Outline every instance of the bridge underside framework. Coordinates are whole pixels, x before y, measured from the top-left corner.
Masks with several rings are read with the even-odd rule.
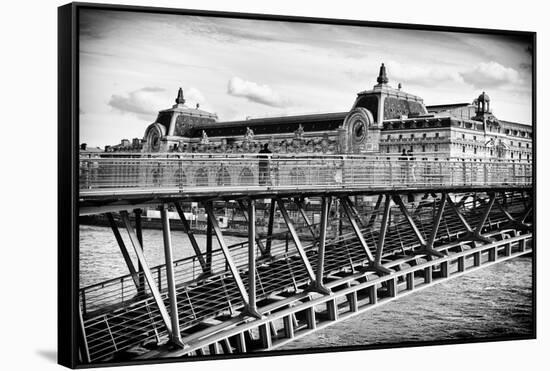
[[[149,267],[143,249],[140,207],[115,211],[107,206],[103,210],[110,222],[113,233],[129,271],[128,275],[80,289],[80,354],[83,362],[98,362],[116,359],[137,359],[242,353],[275,349],[297,338],[392,300],[484,267],[532,252],[532,198],[530,186],[489,189],[422,191],[391,190],[367,193],[374,201],[371,207],[362,207],[356,200],[363,195],[359,192],[325,191],[306,194],[302,192],[230,198],[237,201],[248,222],[248,240],[231,246],[227,244],[216,214],[216,197],[200,200],[209,218],[205,242],[202,247],[189,227],[180,199],[156,199],[162,217],[165,265]],[[168,209],[176,210],[194,251],[194,255],[174,262],[169,218]],[[259,198],[269,204],[268,233],[260,237],[256,232],[256,206]],[[320,222],[314,225],[303,208],[305,197],[320,202]],[[273,233],[273,223],[278,210],[288,229],[283,235]],[[302,219],[305,231],[298,230],[296,216]],[[332,227],[336,218],[342,221],[337,229]],[[306,239],[302,237],[306,231],[312,236]],[[214,238],[219,247],[214,249]]]

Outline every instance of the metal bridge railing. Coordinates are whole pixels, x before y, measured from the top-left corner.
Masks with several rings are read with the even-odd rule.
[[[181,154],[165,155],[116,156],[92,158],[82,157],[79,164],[80,197],[121,194],[144,193],[164,193],[194,191],[232,191],[262,187],[274,189],[299,188],[360,188],[439,187],[490,186],[502,185],[523,186],[532,184],[532,165],[531,161],[498,160],[468,161],[456,158],[403,160],[399,157],[347,156],[321,155],[312,156],[268,155],[198,155]]]

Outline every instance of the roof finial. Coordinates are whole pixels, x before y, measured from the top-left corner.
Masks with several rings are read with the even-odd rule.
[[[183,91],[181,87],[180,87],[178,91],[178,94],[176,100],[175,99],[176,104],[184,104],[185,102],[184,96],[183,95]]]
[[[380,69],[378,79],[377,77],[377,82],[380,84],[386,84],[390,81],[389,80],[386,73],[386,69],[384,65],[384,63],[382,63]]]

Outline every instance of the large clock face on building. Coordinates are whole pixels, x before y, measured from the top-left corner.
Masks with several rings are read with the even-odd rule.
[[[159,133],[154,133],[151,137],[151,147],[154,151],[158,151],[160,147],[160,138],[158,134]]]
[[[359,143],[363,142],[364,141],[367,134],[367,128],[366,123],[361,120],[356,120],[353,124],[352,128],[353,138],[354,142]]]
[[[153,128],[149,131],[148,138],[148,142],[152,151],[159,151],[160,147],[161,134],[158,129],[159,128]]]

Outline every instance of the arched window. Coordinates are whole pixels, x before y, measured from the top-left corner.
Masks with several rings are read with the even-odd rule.
[[[290,184],[293,185],[305,185],[306,183],[306,178],[305,174],[303,170],[298,168],[295,168],[290,171]]]
[[[218,171],[217,173],[216,180],[216,184],[219,186],[230,186],[231,184],[231,178],[227,168],[226,168],[222,166]]]
[[[254,176],[252,171],[248,168],[244,168],[240,173],[239,178],[239,185],[254,185]]]
[[[208,186],[209,184],[208,178],[208,174],[206,170],[202,168],[200,169],[198,169],[195,174],[195,185],[199,187],[204,186]]]
[[[178,169],[174,172],[173,181],[176,186],[185,186],[187,183],[186,175],[184,171],[182,169]]]

